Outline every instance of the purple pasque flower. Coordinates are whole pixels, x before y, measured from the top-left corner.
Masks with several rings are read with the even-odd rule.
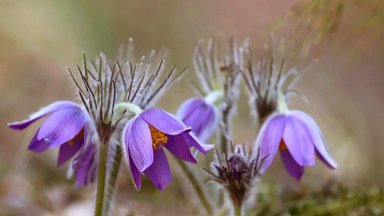
[[[206,43],[202,40],[196,46],[193,60],[195,72],[199,80],[199,84],[191,82],[192,86],[201,97],[199,98],[192,98],[183,103],[176,114],[187,126],[191,126],[193,132],[197,135],[200,140],[208,140],[219,124],[223,133],[229,134],[230,128],[230,123],[237,105],[239,94],[240,71],[243,64],[243,57],[244,51],[247,47],[246,43],[239,47],[234,37],[231,37],[222,52],[217,52],[218,50],[213,39],[209,39]]]
[[[186,125],[192,128],[192,132],[194,132],[197,137],[201,140],[206,140],[210,138],[214,131],[217,125],[219,114],[214,105],[201,98],[191,98],[183,103],[177,111],[176,116]]]
[[[313,118],[304,112],[296,110],[292,110],[270,116],[263,125],[260,131],[256,144],[260,149],[262,156],[268,156],[261,171],[264,172],[271,164],[276,154],[279,150],[285,167],[289,174],[299,181],[304,173],[304,166],[315,166],[315,155],[329,167],[334,170],[337,167],[336,163],[330,155],[325,144],[323,136],[319,127]]]
[[[86,123],[86,116],[84,111],[78,104],[68,101],[58,101],[47,106],[35,113],[25,120],[8,124],[11,129],[18,130],[23,130],[39,119],[49,115],[44,121],[38,129],[36,133],[28,145],[28,149],[35,152],[43,152],[50,148],[60,146],[57,163],[59,166],[63,164],[75,155],[84,144],[87,136],[85,127]]]
[[[123,131],[123,148],[129,161],[131,172],[136,186],[139,190],[141,187],[141,175],[143,174],[149,177],[155,186],[161,191],[170,183],[172,177],[167,159],[163,147],[167,149],[179,159],[193,163],[197,163],[197,161],[191,153],[189,146],[193,146],[205,155],[213,146],[200,143],[196,137],[191,132],[191,128],[185,126],[181,121],[171,114],[157,108],[151,108],[142,112],[130,120],[125,127]]]

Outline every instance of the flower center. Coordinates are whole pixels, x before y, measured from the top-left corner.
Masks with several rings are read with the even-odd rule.
[[[71,146],[75,144],[80,138],[84,137],[84,127],[74,138],[69,141],[68,142],[69,145]]]
[[[152,146],[154,150],[157,150],[164,146],[168,141],[168,138],[166,134],[157,129],[150,125],[149,125],[152,141]]]
[[[288,150],[288,149],[283,139],[282,138],[280,142],[279,149],[280,151],[284,151]]]

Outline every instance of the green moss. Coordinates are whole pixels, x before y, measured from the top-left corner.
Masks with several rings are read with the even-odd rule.
[[[258,215],[314,215],[333,215],[337,216],[352,215],[384,215],[384,190],[374,186],[370,187],[358,186],[349,187],[337,182],[329,182],[320,189],[315,191],[304,189],[294,191],[290,190],[277,189],[276,186],[269,186],[267,193],[263,193],[258,196],[256,207],[248,212],[254,212],[248,215],[260,216]]]

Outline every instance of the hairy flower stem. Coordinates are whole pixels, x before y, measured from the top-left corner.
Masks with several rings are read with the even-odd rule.
[[[220,135],[221,149],[224,154],[226,154],[228,151],[228,145],[227,141],[230,135],[229,120],[229,109],[224,109],[222,113],[222,123]]]
[[[97,189],[96,200],[94,216],[103,216],[104,211],[105,193],[106,172],[107,166],[107,161],[109,146],[109,137],[107,138],[103,138],[103,142],[101,144],[100,148],[99,161],[98,176]]]
[[[222,110],[222,122],[220,134],[220,138],[221,150],[223,154],[228,154],[228,140],[230,137],[230,130],[229,117],[230,107],[225,108],[227,109]],[[222,190],[219,191],[218,204],[219,206],[223,206],[225,202],[225,198],[224,194]]]
[[[241,205],[239,205],[235,204],[234,207],[234,216],[241,216],[242,214],[242,209]]]
[[[220,135],[221,149],[224,154],[225,154],[227,153],[228,145],[227,146],[227,141],[225,133],[221,133]]]
[[[108,181],[107,189],[105,197],[105,204],[104,211],[107,212],[108,212],[110,207],[116,185],[116,183],[119,171],[122,158],[122,149],[120,145],[118,145],[116,146],[116,150],[114,153],[113,162],[112,160],[112,165],[109,176]]]
[[[180,166],[182,170],[185,174],[189,180],[198,197],[200,201],[203,205],[207,213],[207,215],[213,215],[213,211],[209,202],[202,189],[202,186],[199,184],[197,179],[196,178],[183,161],[179,160],[176,160],[177,162]]]

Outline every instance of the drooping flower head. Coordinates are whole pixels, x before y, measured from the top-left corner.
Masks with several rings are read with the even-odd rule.
[[[215,106],[203,99],[195,97],[197,98],[192,98],[184,102],[177,111],[176,116],[180,117],[184,124],[189,126],[193,128],[193,132],[202,140],[206,140],[210,138],[216,127],[218,122],[218,118],[220,114]]]
[[[218,53],[217,47],[214,46],[214,41],[210,38],[205,49],[204,41],[200,41],[195,49],[194,60],[194,65],[195,71],[200,82],[200,86],[191,81],[192,86],[201,96],[190,99],[183,103],[176,114],[187,126],[191,126],[194,133],[202,140],[206,140],[212,135],[219,122],[223,127],[223,124],[229,124],[229,119],[235,109],[238,96],[239,73],[243,63],[243,53],[246,42],[243,46],[239,47],[233,37],[231,37],[228,48],[222,52]],[[229,133],[226,128],[224,133]]]
[[[296,110],[289,110],[287,104],[290,94],[296,94],[302,97],[301,93],[293,89],[293,85],[297,82],[300,77],[297,67],[286,70],[287,66],[284,58],[277,58],[274,50],[270,51],[267,58],[262,59],[255,64],[251,50],[248,50],[248,63],[246,69],[242,74],[249,92],[251,109],[258,117],[261,127],[256,142],[256,146],[260,148],[262,156],[268,156],[261,170],[263,173],[270,166],[277,153],[279,150],[287,172],[299,181],[303,175],[305,166],[315,166],[315,154],[332,169],[336,169],[336,164],[329,154],[323,137],[321,131],[314,119],[304,112]]]
[[[169,150],[177,157],[183,160],[193,163],[198,163],[191,153],[190,146],[191,146],[206,154],[213,146],[201,144],[194,135],[190,133],[191,129],[171,114],[157,108],[151,108],[157,100],[185,71],[177,72],[174,66],[165,76],[162,76],[165,68],[164,51],[157,54],[153,51],[147,57],[143,57],[137,64],[132,55],[132,47],[128,47],[128,51],[126,55],[130,61],[121,61],[118,66],[122,76],[122,85],[129,90],[116,104],[115,109],[115,114],[116,122],[124,126],[122,133],[122,148],[125,153],[136,187],[141,189],[141,176],[144,175],[148,176],[159,190],[163,190],[168,185],[171,180],[171,174],[167,159],[164,152],[163,147]]]
[[[315,156],[317,155],[319,159],[325,163],[329,168],[334,169],[337,167],[336,163],[330,155],[325,144],[325,140],[319,127],[313,118],[304,112],[297,110],[288,110],[284,102],[279,99],[280,109],[279,107],[280,112],[271,116],[266,120],[261,129],[257,139],[256,144],[261,150],[261,155],[268,155],[268,156],[262,169],[262,173],[270,166],[277,152],[279,151],[283,162],[286,169],[295,179],[300,180],[304,173],[304,168],[307,166],[315,166]]]
[[[134,118],[129,121],[123,131],[124,150],[128,158],[130,167],[137,189],[141,189],[141,175],[143,174],[149,177],[155,186],[161,191],[171,182],[171,174],[168,162],[163,148],[165,148],[170,151],[173,155],[182,160],[193,163],[197,163],[197,161],[191,152],[190,147],[191,145],[204,154],[206,154],[214,146],[202,144],[191,132],[191,128],[184,125],[181,121],[171,114],[157,108],[151,108],[137,114]]]
[[[254,188],[256,181],[260,175],[260,170],[264,163],[267,157],[261,158],[260,155],[260,151],[258,150],[256,155],[252,154],[252,151],[247,152],[245,145],[239,145],[233,146],[230,141],[230,151],[226,154],[221,154],[217,153],[216,161],[212,165],[212,171],[206,170],[210,175],[209,180],[216,182],[221,185],[226,189],[230,196],[231,200],[235,206],[242,206],[253,193],[252,189]]]
[[[22,130],[26,128],[38,120],[46,116],[48,116],[43,122],[28,145],[28,149],[35,152],[43,152],[50,148],[56,147],[60,147],[58,157],[57,164],[60,166],[73,157],[84,145],[87,139],[87,135],[88,131],[87,126],[89,123],[89,118],[86,113],[78,104],[68,101],[58,101],[47,106],[35,113],[25,120],[8,124],[11,129]]]

